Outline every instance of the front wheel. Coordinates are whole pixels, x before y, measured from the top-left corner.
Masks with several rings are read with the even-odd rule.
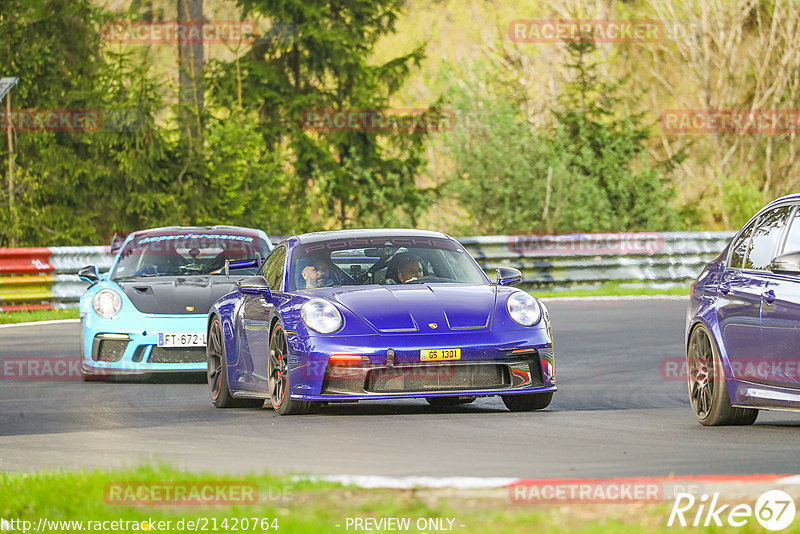
[[[311,411],[314,407],[314,403],[307,401],[299,401],[291,399],[288,392],[290,382],[289,377],[290,372],[288,354],[288,344],[283,327],[278,323],[273,330],[270,340],[267,375],[270,398],[273,407],[278,414],[283,415],[303,414]]]
[[[749,425],[755,422],[759,410],[735,407],[731,405],[725,377],[720,358],[715,345],[711,340],[709,333],[704,326],[698,325],[691,334],[687,351],[688,386],[690,401],[695,416],[700,424],[706,426],[729,425]]]
[[[505,395],[501,396],[504,404],[511,412],[521,412],[539,410],[547,408],[552,400],[553,392],[539,393],[512,395]]]
[[[221,324],[219,319],[215,317],[212,322],[210,330],[206,349],[208,366],[207,371],[207,378],[211,400],[215,407],[220,408],[247,407],[260,407],[264,404],[263,400],[234,398],[229,389],[227,377],[226,359]]]

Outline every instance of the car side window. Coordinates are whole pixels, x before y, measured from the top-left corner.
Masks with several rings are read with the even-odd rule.
[[[286,246],[280,246],[275,248],[266,261],[266,264],[264,268],[264,276],[271,290],[276,291],[283,291],[284,268],[286,253]]]
[[[800,251],[800,210],[796,210],[793,218],[791,216],[789,223],[789,227],[784,245],[779,254],[783,254]]]
[[[758,224],[753,232],[749,248],[744,261],[744,269],[768,270],[771,262],[775,255],[778,244],[793,206],[781,206],[764,213],[759,219]]]
[[[750,236],[757,220],[755,219],[743,229],[736,239],[731,245],[730,267],[733,268],[741,269],[743,265],[745,253],[750,242]]]

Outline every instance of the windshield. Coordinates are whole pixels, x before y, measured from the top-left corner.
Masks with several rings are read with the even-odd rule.
[[[488,279],[464,249],[455,241],[439,238],[401,237],[386,237],[388,238],[342,239],[299,246],[294,249],[290,267],[289,290],[337,286],[382,285],[404,285],[430,283],[448,283],[489,284]]]
[[[211,275],[222,274],[226,260],[234,260],[255,258],[257,253],[263,258],[270,252],[267,243],[262,239],[251,234],[212,233],[208,234],[182,233],[166,233],[138,237],[128,242],[123,249],[111,277],[113,279],[147,276]],[[255,274],[256,268],[240,269],[235,272],[236,276]]]

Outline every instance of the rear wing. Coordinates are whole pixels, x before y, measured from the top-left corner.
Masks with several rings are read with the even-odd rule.
[[[256,251],[256,258],[252,259],[238,260],[225,260],[224,271],[226,278],[229,278],[230,270],[258,267],[257,275],[263,275],[263,267],[266,261],[267,260],[261,258],[260,254]]]

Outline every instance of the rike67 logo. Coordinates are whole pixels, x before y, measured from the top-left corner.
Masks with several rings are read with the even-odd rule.
[[[772,531],[779,531],[785,529],[793,522],[796,512],[796,507],[793,498],[785,492],[780,490],[769,490],[761,495],[757,500],[754,507],[747,504],[739,504],[735,505],[719,503],[719,492],[710,496],[704,493],[698,500],[691,493],[677,493],[667,524],[671,527],[676,525],[698,527],[721,526],[741,527],[749,523],[753,518],[765,529]]]

